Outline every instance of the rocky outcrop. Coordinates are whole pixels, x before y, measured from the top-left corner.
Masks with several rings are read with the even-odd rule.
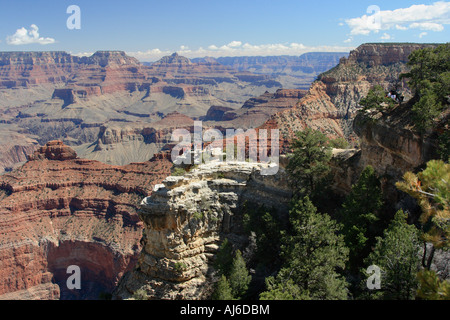
[[[84,64],[93,65],[97,65],[101,67],[105,67],[109,66],[110,67],[121,66],[125,65],[139,67],[141,63],[135,58],[128,56],[125,52],[121,51],[97,51],[91,56],[87,57],[83,57],[79,59],[80,63]]]
[[[269,176],[262,175],[262,169],[268,165],[244,162],[228,163],[210,162],[192,170],[184,176],[171,176],[155,187],[153,194],[142,202],[139,215],[144,223],[143,248],[135,269],[124,276],[114,294],[116,299],[127,299],[140,289],[144,289],[151,299],[206,299],[210,293],[213,273],[212,262],[222,240],[227,236],[238,248],[246,245],[247,237],[242,229],[242,206],[244,202],[273,207],[284,213],[291,195],[283,168],[275,175]]]
[[[343,59],[340,62],[344,64],[359,63],[365,64],[369,67],[383,66],[387,66],[400,63],[404,64],[408,62],[410,54],[414,51],[428,47],[435,47],[435,44],[423,44],[407,43],[403,44],[393,43],[368,43],[361,46],[351,52],[347,60]]]
[[[279,112],[271,116],[267,123],[280,129],[283,137],[289,140],[295,137],[295,132],[302,130],[307,127],[319,130],[331,138],[344,137],[355,147],[358,139],[353,130],[353,121],[360,107],[358,102],[366,96],[371,87],[377,84],[382,85],[387,91],[395,87],[404,95],[406,100],[410,97],[410,91],[405,82],[399,82],[399,75],[408,71],[407,60],[412,51],[431,45],[423,44],[364,44],[351,52],[348,58],[342,57],[338,65],[330,70],[318,76],[317,80],[311,86],[307,94],[302,96],[301,100],[293,107]]]
[[[36,151],[29,158],[30,161],[35,160],[45,160],[43,159],[52,160],[57,160],[61,161],[74,159],[78,158],[76,152],[68,146],[64,145],[62,141],[49,141],[45,146],[41,147]]]
[[[428,137],[424,139],[420,134],[409,129],[392,125],[382,120],[380,121],[363,123],[364,119],[356,117],[355,127],[360,138],[362,146],[361,163],[363,167],[370,165],[376,168],[380,175],[387,175],[399,179],[405,172],[414,170],[428,161],[436,157],[437,141]]]
[[[123,273],[134,268],[141,246],[142,224],[137,215],[138,205],[143,198],[151,194],[154,185],[161,182],[170,172],[172,165],[168,157],[160,156],[154,161],[132,164],[125,166],[111,166],[93,160],[77,159],[74,151],[60,142],[54,141],[41,148],[22,166],[0,177],[0,299],[98,299],[102,293],[110,293]],[[69,290],[66,285],[67,269],[71,265],[80,266],[81,276],[81,290]]]
[[[4,173],[4,171],[10,171],[14,168],[27,160],[28,155],[32,154],[39,146],[38,142],[34,139],[30,138],[23,134],[16,132],[8,130],[4,131],[0,130],[0,174]]]
[[[177,129],[186,129],[193,133],[194,120],[189,117],[177,112],[173,112],[168,114],[158,121],[151,124],[140,123],[132,124],[117,122],[101,126],[97,141],[91,144],[86,148],[83,146],[75,148],[81,153],[82,157],[103,162],[108,164],[119,165],[124,165],[129,163],[147,161],[162,150],[166,145],[172,143],[172,133]]]
[[[295,137],[295,132],[304,130],[306,127],[321,131],[331,138],[343,137],[344,133],[341,122],[344,116],[334,104],[331,99],[326,93],[324,84],[320,82],[316,82],[311,87],[307,94],[291,108],[284,110],[273,115],[265,124],[271,123],[269,126],[278,128],[280,131],[280,136],[289,140]]]
[[[27,87],[35,85],[56,84],[61,84],[66,82],[70,73],[75,72],[79,65],[79,58],[64,52],[0,52],[0,88],[4,88]]]
[[[353,127],[352,122],[359,107],[359,101],[366,96],[371,87],[375,85],[380,85],[387,90],[391,90],[395,88],[405,97],[405,101],[411,97],[411,92],[407,85],[406,80],[399,81],[399,75],[408,72],[409,68],[406,63],[410,54],[415,50],[426,47],[433,46],[428,44],[419,44],[399,43],[385,44],[380,43],[376,44],[363,44],[351,52],[348,58],[342,58],[338,66],[322,74],[317,79],[325,85],[325,93],[330,97],[331,101],[336,107],[339,112],[344,116],[343,129],[347,137],[351,137],[353,133]]]
[[[262,125],[275,114],[286,110],[290,110],[296,106],[301,98],[303,98],[307,93],[307,91],[299,89],[278,89],[274,94],[267,91],[262,95],[247,100],[240,109],[236,109],[222,112],[221,120],[216,120],[220,126],[230,128],[240,128],[244,129],[251,128],[256,128]],[[210,111],[215,112],[215,107]]]
[[[342,194],[348,193],[364,168],[372,166],[380,178],[387,201],[397,207],[411,212],[420,213],[413,200],[396,188],[395,183],[403,179],[403,175],[407,172],[417,172],[425,167],[428,161],[440,158],[438,151],[439,145],[439,135],[448,130],[449,110],[444,111],[435,127],[424,133],[418,132],[415,128],[413,120],[410,101],[396,107],[388,113],[359,112],[354,121],[353,125],[360,142],[360,148],[353,150],[337,150],[333,163],[335,176],[334,183],[335,191]]]
[[[203,119],[205,121],[221,121],[234,120],[237,115],[231,111],[235,110],[233,109],[228,107],[218,106],[212,106],[208,111],[206,115]],[[234,115],[230,117],[230,114]]]

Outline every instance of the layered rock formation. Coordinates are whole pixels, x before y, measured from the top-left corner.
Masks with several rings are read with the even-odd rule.
[[[295,137],[296,131],[302,131],[307,127],[321,131],[331,138],[343,137],[344,133],[341,121],[344,116],[326,93],[324,83],[316,82],[311,87],[307,94],[291,108],[277,113],[272,116],[265,126],[277,127],[280,131],[281,136],[289,139]]]
[[[101,126],[97,141],[79,146],[74,148],[85,158],[100,161],[108,164],[119,165],[124,165],[129,163],[145,161],[150,159],[167,145],[172,143],[172,133],[177,129],[186,129],[193,133],[194,120],[184,115],[177,112],[173,112],[168,114],[158,121],[151,124],[141,123],[137,123],[125,124],[121,122],[110,123]]]
[[[150,66],[146,66],[121,51],[100,51],[88,57],[75,57],[63,52],[5,52],[0,54],[0,113],[2,120],[0,134],[5,136],[12,131],[11,137],[22,135],[27,142],[33,140],[42,145],[52,140],[62,140],[67,144],[73,146],[83,145],[84,150],[92,150],[86,146],[96,142],[104,127],[115,128],[122,125],[128,128],[149,127],[164,116],[175,111],[191,117],[203,117],[211,106],[219,105],[234,109],[241,107],[246,100],[256,94],[261,94],[270,88],[282,86],[269,76],[241,72],[215,62],[194,63],[187,59],[176,54],[163,58]],[[4,168],[15,166],[10,160],[23,160],[23,156],[17,146],[22,146],[31,151],[34,143],[20,143],[12,138],[5,143],[6,154],[2,166]],[[128,159],[132,161],[145,161],[158,150],[151,146],[145,145],[139,155],[133,158],[124,156],[125,149],[117,148],[111,159],[112,164],[117,157],[121,164]]]
[[[366,96],[371,87],[375,85],[380,85],[387,90],[397,89],[407,100],[411,97],[410,90],[407,86],[406,81],[399,81],[399,75],[408,72],[409,68],[406,63],[410,54],[417,49],[433,46],[428,44],[417,44],[401,43],[385,44],[380,43],[376,44],[363,44],[351,52],[348,58],[342,58],[338,66],[322,74],[317,79],[325,85],[325,92],[329,97],[340,113],[344,115],[343,128],[347,136],[352,135],[352,119],[354,118],[359,107],[359,101]]]
[[[7,171],[11,171],[15,167],[26,161],[28,155],[33,153],[37,149],[39,145],[37,141],[23,133],[19,133],[13,130],[9,130],[8,128],[1,128],[0,124],[0,173]]]
[[[364,168],[371,165],[381,179],[383,189],[388,202],[396,204],[400,208],[405,205],[404,210],[418,210],[414,205],[414,201],[396,188],[395,183],[403,179],[403,175],[407,172],[417,172],[423,169],[428,161],[439,158],[439,136],[448,129],[450,110],[444,111],[440,116],[440,121],[431,129],[424,133],[418,132],[415,128],[411,108],[412,101],[398,105],[388,113],[359,112],[353,123],[354,131],[358,137],[361,148],[352,150],[336,150],[334,166],[335,178],[335,189],[338,193],[345,194],[349,192]]]
[[[334,67],[339,63],[339,59],[343,57],[347,57],[349,53],[339,52],[312,52],[297,56],[270,56],[264,57],[260,56],[250,57],[235,57],[207,58],[193,59],[193,61],[198,62],[216,61],[223,65],[231,67],[241,72],[250,72],[254,74],[267,75],[275,76],[277,81],[281,83],[284,88],[298,88],[307,90],[318,75]]]
[[[222,240],[227,236],[237,248],[245,246],[248,239],[242,229],[242,204],[245,202],[277,208],[281,213],[285,210],[291,196],[291,191],[286,182],[286,176],[282,167],[276,175],[268,176],[261,175],[262,171],[268,165],[244,162],[229,163],[210,162],[192,170],[184,176],[167,178],[161,185],[157,185],[153,194],[142,202],[139,214],[145,226],[142,251],[135,269],[123,277],[114,294],[117,299],[128,299],[138,290],[144,290],[151,299],[205,299],[210,293],[213,273],[212,262]]]
[[[220,109],[220,107],[212,106],[204,120],[215,120],[215,125],[227,128],[240,128],[244,129],[251,128],[256,128],[262,125],[275,114],[283,111],[284,110],[290,110],[297,105],[301,98],[303,98],[307,93],[307,91],[299,89],[278,89],[275,93],[266,92],[260,96],[252,98],[246,101],[240,109],[228,110]],[[221,113],[220,117],[213,114]]]
[[[2,176],[0,182],[0,299],[98,299],[101,293],[110,293],[124,272],[133,268],[140,251],[140,241],[142,234],[142,225],[136,212],[141,199],[151,194],[153,186],[170,174],[171,163],[167,157],[162,155],[153,161],[133,164],[121,167],[108,165],[95,161],[77,158],[74,151],[56,140],[37,150],[23,166]],[[69,290],[66,285],[67,269],[71,265],[78,265],[81,271],[81,290]]]
[[[79,58],[71,55],[65,52],[0,52],[0,88],[28,87],[32,85],[47,84],[62,84],[66,82],[70,74],[78,69]]]
[[[62,141],[49,141],[45,146],[38,148],[38,150],[34,152],[34,154],[29,156],[27,159],[31,161],[36,160],[60,160],[60,161],[76,159],[77,155],[75,151],[68,146],[64,145]]]
[[[293,108],[279,112],[271,116],[266,125],[279,128],[284,138],[288,140],[293,138],[296,132],[307,127],[320,130],[330,137],[346,137],[355,147],[358,139],[353,130],[353,120],[360,108],[359,101],[366,96],[371,87],[380,84],[387,90],[395,88],[404,95],[406,100],[411,97],[405,81],[399,81],[399,75],[408,71],[407,61],[410,54],[415,50],[434,45],[420,44],[400,44],[364,44],[351,52],[348,58],[341,58],[339,65],[318,76],[318,80],[313,83],[308,92]]]

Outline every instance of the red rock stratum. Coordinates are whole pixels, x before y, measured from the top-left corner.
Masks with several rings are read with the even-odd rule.
[[[0,299],[98,299],[101,293],[110,292],[124,272],[133,268],[140,249],[140,241],[142,234],[142,224],[136,213],[140,201],[151,193],[153,186],[170,174],[171,162],[163,155],[159,155],[157,160],[120,166],[111,166],[96,161],[77,158],[74,151],[58,141],[53,141],[36,151],[23,166],[0,177]],[[66,272],[69,265],[78,265],[81,270],[81,290],[67,290],[66,281],[69,276]]]

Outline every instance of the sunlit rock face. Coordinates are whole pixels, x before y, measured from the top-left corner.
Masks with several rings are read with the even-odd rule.
[[[193,169],[184,176],[171,176],[158,185],[152,195],[142,202],[139,215],[144,223],[143,247],[136,268],[122,278],[114,295],[116,299],[125,299],[130,297],[138,290],[143,288],[152,299],[205,299],[211,292],[212,262],[221,242],[225,237],[229,239],[238,247],[245,247],[248,240],[243,230],[242,217],[242,204],[247,203],[276,208],[281,214],[286,213],[291,191],[287,183],[284,169],[280,167],[276,175],[262,175],[262,170],[269,165],[245,162],[224,163],[212,162]]]

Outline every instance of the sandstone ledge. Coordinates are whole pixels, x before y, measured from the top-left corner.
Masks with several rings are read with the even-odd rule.
[[[115,299],[128,299],[139,289],[144,289],[151,299],[203,299],[208,297],[214,274],[212,262],[222,240],[226,237],[232,240],[237,247],[246,245],[247,238],[242,229],[242,203],[247,202],[276,208],[282,211],[286,209],[291,196],[291,191],[288,186],[284,169],[280,167],[276,175],[262,175],[262,170],[269,165],[244,162],[233,162],[231,163],[211,163],[200,166],[181,177],[169,177],[156,187],[152,195],[142,202],[139,215],[144,223],[144,229],[142,242],[143,248],[135,269],[122,278],[114,294]]]

